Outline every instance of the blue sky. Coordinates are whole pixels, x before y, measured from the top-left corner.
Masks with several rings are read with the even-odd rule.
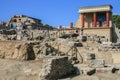
[[[42,20],[42,23],[46,24],[47,23],[55,27],[59,26],[60,25],[66,26],[69,25],[70,21],[71,23],[72,21],[75,26],[77,20],[79,16],[78,11],[79,8],[85,6],[93,6],[100,5],[111,4],[113,7],[113,14],[120,14],[120,0],[0,0],[0,21],[8,21],[10,18],[11,17],[16,14],[22,14],[37,18]]]

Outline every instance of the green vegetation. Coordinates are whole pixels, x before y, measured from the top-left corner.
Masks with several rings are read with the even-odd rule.
[[[48,24],[43,24],[41,20],[40,21],[38,24],[34,24],[33,22],[32,26],[38,26],[39,29],[47,29],[51,30],[55,28],[54,27]]]
[[[120,28],[120,15],[112,15],[112,21],[115,25],[116,23],[116,27]]]
[[[53,29],[53,26],[48,25],[50,24],[46,24],[42,26],[48,29]]]

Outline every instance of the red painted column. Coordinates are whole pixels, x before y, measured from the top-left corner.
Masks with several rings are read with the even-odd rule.
[[[95,28],[96,26],[97,21],[96,17],[96,13],[93,13],[93,22],[94,20],[93,24]]]
[[[84,14],[81,14],[81,15],[82,27],[84,27]]]
[[[110,13],[108,12],[106,12],[106,26],[110,27],[109,26],[109,25]]]
[[[73,22],[70,22],[70,28],[73,28]]]

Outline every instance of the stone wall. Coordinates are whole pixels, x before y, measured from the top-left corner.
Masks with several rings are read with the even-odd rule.
[[[106,40],[108,39],[108,41],[112,41],[112,34],[113,36],[112,28],[102,27],[98,28],[94,27],[96,28],[84,28],[83,32],[84,34],[93,35],[101,36],[105,36]],[[76,29],[72,30],[68,29],[65,29],[64,32],[67,33],[74,33],[72,32],[76,33]],[[81,34],[81,30],[79,28],[78,30],[79,34]],[[59,32],[56,30],[52,31],[55,32]],[[61,32],[62,32],[62,31],[61,30]]]
[[[112,28],[85,28],[83,32],[84,33],[90,35],[95,34],[93,35],[101,36],[105,36],[106,39],[108,39],[108,41],[112,41]]]
[[[39,75],[41,80],[55,80],[69,76],[75,74],[75,69],[71,63],[69,62],[67,57],[63,56],[59,56],[55,57],[48,57],[44,58],[44,62],[43,60],[44,64],[41,71]]]

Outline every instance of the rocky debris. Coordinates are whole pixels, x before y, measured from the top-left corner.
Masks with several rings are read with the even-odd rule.
[[[0,30],[0,34],[8,35],[12,35],[16,34],[16,31],[14,30]]]
[[[34,39],[39,40],[43,40],[45,38],[41,36],[38,36]]]
[[[16,40],[16,33],[18,33],[14,30],[0,30],[0,40]]]
[[[54,43],[63,45],[71,47],[72,46],[79,47],[83,47],[83,46],[82,42],[73,41],[68,39],[65,39],[59,38],[57,39],[56,39]]]
[[[118,43],[106,42],[101,42],[103,43],[99,45],[98,50],[101,51],[115,51],[113,50],[117,51],[120,51],[120,44]]]
[[[59,54],[57,53],[61,53],[59,51],[51,46],[47,43],[43,43],[45,44],[35,45],[33,48],[34,52],[36,55],[36,59],[42,58],[44,56],[55,56]]]
[[[45,35],[47,34],[40,32],[42,31],[38,31],[26,30],[0,30],[0,36],[1,34],[0,40],[41,40],[48,36],[49,35]]]
[[[65,55],[69,57],[69,60],[75,60],[75,59],[79,59],[77,62],[79,62],[79,60],[80,60],[80,62],[82,62],[81,58],[82,60],[81,54],[78,49],[77,49],[78,47],[80,48],[84,46],[82,44],[81,42],[75,42],[75,41],[71,41],[67,39],[61,39],[61,38],[56,39],[51,45],[52,47],[59,51],[59,52],[62,52],[62,55]],[[76,55],[78,55],[77,58]],[[79,56],[79,57],[78,57]],[[71,61],[72,62],[72,61]],[[76,62],[76,61],[75,61]],[[73,63],[74,63],[74,62]]]
[[[46,58],[44,62],[46,63],[44,64],[41,71],[39,75],[41,79],[42,80],[46,79],[47,80],[55,80],[65,77],[75,74],[75,69],[71,63],[69,62],[67,57],[63,57],[57,56],[59,57],[50,57],[52,58],[46,57]]]
[[[105,36],[101,36],[94,34],[90,35],[86,35],[87,39],[87,41],[94,41],[100,43],[105,42],[103,41],[107,41],[107,40]]]

